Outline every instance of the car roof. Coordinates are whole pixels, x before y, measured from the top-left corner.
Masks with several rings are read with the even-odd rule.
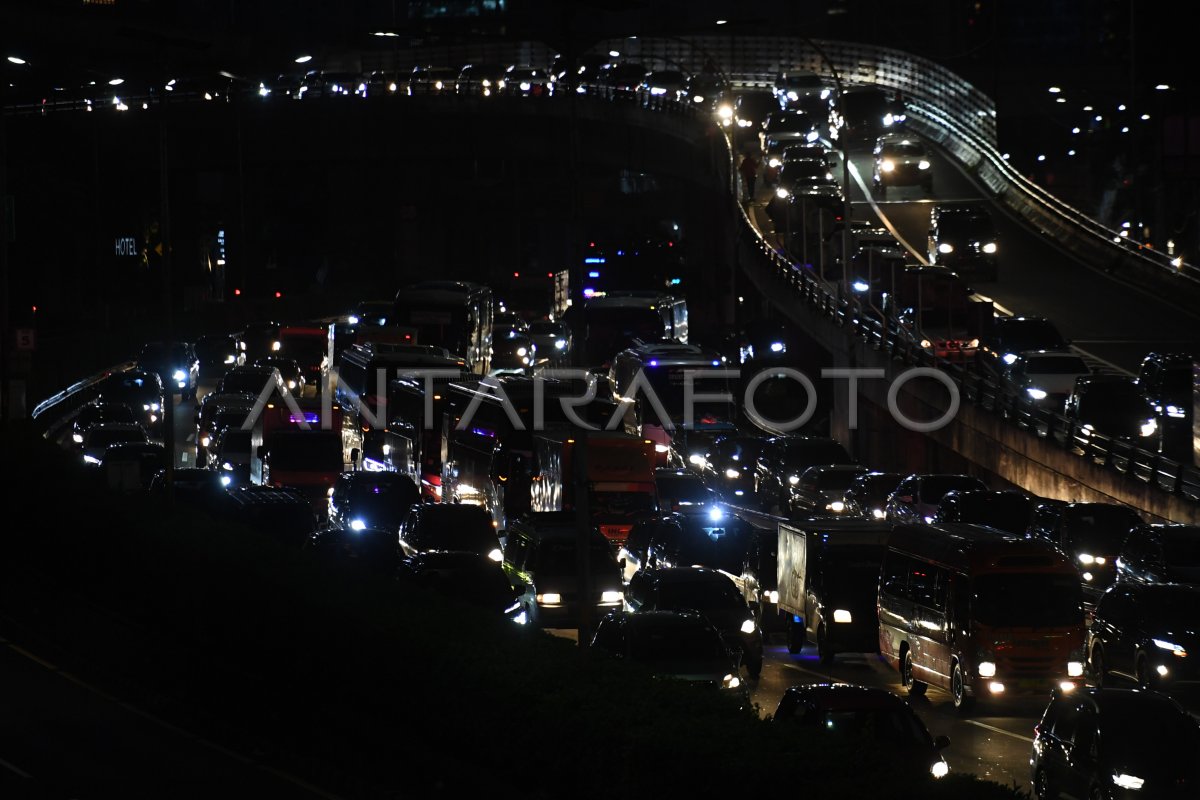
[[[136,431],[144,434],[145,430],[139,423],[111,422],[100,422],[88,428],[89,433],[105,431]]]
[[[814,705],[824,710],[888,710],[900,707],[909,707],[907,703],[889,690],[881,688],[837,683],[794,685],[786,690],[786,694],[796,698],[807,704]]]
[[[704,567],[672,567],[653,570],[648,576],[654,583],[692,583],[696,584],[729,582],[732,586],[732,580],[724,573],[715,569]]]

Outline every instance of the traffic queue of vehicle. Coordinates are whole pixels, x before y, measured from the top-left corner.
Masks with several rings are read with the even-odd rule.
[[[196,468],[174,468],[174,495],[332,563],[415,581],[527,626],[587,629],[597,656],[638,663],[655,675],[696,682],[744,697],[763,671],[765,645],[779,632],[793,655],[812,645],[823,665],[849,652],[882,658],[911,697],[944,690],[957,710],[1000,706],[1017,697],[1046,698],[1049,717],[1078,699],[1084,714],[1109,704],[1135,715],[1177,706],[1161,694],[1197,677],[1190,665],[1200,641],[1186,614],[1200,583],[1200,527],[1146,524],[1133,510],[1104,503],[1065,503],[1011,491],[993,491],[974,475],[885,473],[862,465],[835,439],[806,433],[772,436],[754,426],[735,396],[730,355],[688,341],[687,304],[663,292],[612,292],[589,299],[572,321],[546,317],[557,341],[584,343],[578,350],[538,357],[526,319],[494,311],[490,289],[467,282],[433,281],[402,288],[390,308],[368,312],[366,302],[337,320],[261,325],[268,337],[253,345],[243,333],[208,338],[227,370],[195,406],[195,436],[178,444]],[[165,491],[167,479],[160,427],[164,407],[198,390],[198,351],[186,343],[156,343],[144,367],[111,376],[75,418],[70,443],[118,489]],[[778,706],[775,719],[824,724],[830,731],[893,731],[891,742],[934,777],[946,775],[945,737],[933,738],[903,699],[878,688],[826,685],[791,688]],[[1042,722],[1033,758],[1035,787],[1056,786],[1068,776],[1053,754],[1056,727]],[[1107,790],[1164,781],[1151,765],[1095,778]],[[703,392],[689,385],[703,371],[709,384]],[[505,347],[516,333],[527,351]],[[1197,735],[1190,718],[1179,730]],[[1136,691],[1110,688],[1123,680]]]

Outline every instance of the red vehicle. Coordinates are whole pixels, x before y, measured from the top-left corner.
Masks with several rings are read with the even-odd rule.
[[[255,420],[251,438],[251,481],[257,485],[295,488],[308,499],[319,517],[327,512],[327,499],[336,479],[346,466],[343,444],[343,413],[340,405],[334,404],[324,416],[319,401],[294,404],[276,401],[267,405]],[[352,450],[350,460],[357,461],[359,452]]]
[[[637,518],[654,513],[657,506],[655,479],[656,454],[653,441],[621,433],[594,433],[588,433],[586,462],[590,513],[607,540],[618,546],[624,542]],[[536,469],[531,482],[532,511],[561,511],[574,509],[576,505],[576,478],[573,458],[577,441],[565,432],[558,435],[552,433],[536,436],[534,444]]]

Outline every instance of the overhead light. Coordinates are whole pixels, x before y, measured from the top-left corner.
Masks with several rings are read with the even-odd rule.
[[[1165,91],[1170,89],[1170,86],[1167,84],[1157,84],[1154,88],[1160,91]]]
[[[124,78],[114,78],[108,81],[108,85],[112,86],[116,86],[120,85],[124,83]]]
[[[400,37],[398,33],[390,31],[377,31],[372,33],[373,36],[380,37],[395,38]]]
[[[1050,86],[1048,91],[1053,94],[1057,94],[1062,91],[1060,87],[1056,86]]]
[[[620,55],[619,51],[614,50],[610,50],[609,52],[609,56],[613,58],[616,58],[620,56]]]
[[[308,62],[312,60],[312,55],[302,55],[293,60],[298,64],[303,64]]]
[[[716,25],[723,25],[727,23],[727,20],[721,19],[717,20],[716,19]]]
[[[23,59],[16,56],[8,56],[7,61],[13,64],[18,65],[25,65],[28,63]]]

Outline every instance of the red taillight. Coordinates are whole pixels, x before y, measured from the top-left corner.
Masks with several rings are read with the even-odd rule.
[[[240,296],[241,294],[241,290],[239,289],[235,289],[234,291],[234,295],[236,296]]]
[[[277,291],[274,294],[275,298],[281,298],[281,292]]]

